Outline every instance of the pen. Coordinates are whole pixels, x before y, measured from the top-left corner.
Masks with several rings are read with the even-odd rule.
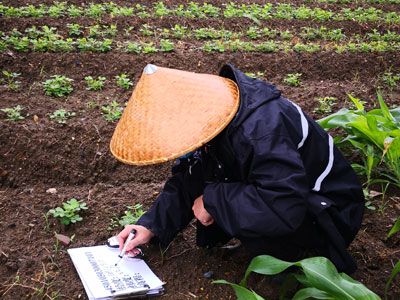
[[[122,250],[119,255],[118,254],[119,259],[116,263],[115,266],[117,266],[117,265],[122,259],[125,254],[128,243],[133,239],[136,233],[136,230],[134,229],[132,229],[129,235],[124,244],[124,246]]]

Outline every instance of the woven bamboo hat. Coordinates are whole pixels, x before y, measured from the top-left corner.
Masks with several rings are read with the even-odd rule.
[[[137,84],[112,137],[110,147],[112,154],[119,160],[125,163],[135,165],[145,165],[163,162],[182,156],[200,147],[212,139],[226,127],[233,118],[239,106],[239,91],[236,83],[229,79],[215,75],[201,74],[149,65],[144,68],[142,76]]]

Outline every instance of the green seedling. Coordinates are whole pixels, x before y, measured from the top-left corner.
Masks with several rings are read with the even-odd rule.
[[[153,42],[146,43],[142,42],[142,47],[143,45],[142,52],[146,54],[149,53],[154,53],[158,52],[158,50],[153,44]]]
[[[105,114],[105,119],[108,121],[112,121],[120,119],[122,115],[124,108],[119,106],[118,102],[115,100],[114,100],[107,106],[102,106],[102,110]]]
[[[46,95],[57,97],[61,97],[65,95],[69,95],[73,90],[71,83],[73,80],[64,76],[56,75],[52,75],[53,79],[49,79],[44,82],[42,82]]]
[[[389,71],[387,73],[386,71],[382,77],[382,81],[391,88],[393,88],[397,86],[397,83],[400,79],[400,73],[398,74],[397,75]]]
[[[5,70],[3,70],[2,73],[7,77],[8,89],[14,91],[16,91],[20,86],[21,82],[16,80],[21,74],[19,73],[11,73]]]
[[[161,39],[160,41],[161,51],[166,52],[173,51],[175,46],[173,42],[167,39]]]
[[[129,89],[132,85],[133,87],[133,83],[130,80],[128,76],[129,75],[123,74],[115,76],[117,86],[124,87],[122,88]]]
[[[51,119],[55,119],[57,123],[61,124],[65,124],[67,122],[68,118],[75,116],[77,114],[74,112],[70,112],[66,110],[62,109],[61,109],[54,111],[50,116]]]
[[[55,245],[54,243],[53,248],[54,254],[57,254],[59,251],[59,240],[57,232],[54,232],[54,235],[56,239]]]
[[[140,33],[146,36],[153,36],[154,34],[154,30],[151,26],[147,24],[143,24],[141,29],[140,27],[139,31]]]
[[[85,105],[87,105],[89,109],[94,109],[95,107],[99,107],[100,105],[101,104],[92,101],[90,102],[89,102]]]
[[[47,212],[55,218],[59,218],[60,219],[62,224],[66,225],[70,225],[71,223],[75,223],[79,221],[82,221],[83,218],[77,213],[81,211],[82,210],[87,210],[88,208],[84,202],[82,201],[84,200],[78,201],[77,199],[73,198],[66,202],[62,203],[63,208],[59,207],[58,207],[54,209],[51,209]]]
[[[22,120],[26,118],[20,114],[23,109],[24,108],[19,105],[18,105],[13,108],[8,108],[0,109],[0,111],[4,112],[7,114],[7,118],[3,120],[7,122],[9,121],[13,121]],[[28,116],[27,114],[26,116]]]
[[[283,79],[283,82],[291,86],[296,86],[296,87],[301,85],[301,83],[299,79],[302,75],[301,73],[297,73],[293,74],[289,73],[291,74],[287,74],[286,78]]]
[[[125,211],[123,217],[119,218],[115,215],[110,221],[110,226],[106,229],[109,230],[109,231],[121,226],[124,227],[131,224],[136,224],[139,219],[145,212],[145,211],[141,209],[142,205],[143,204],[137,204],[133,206],[126,206],[128,210]]]
[[[333,106],[337,103],[333,102],[337,100],[337,98],[333,97],[322,97],[320,98],[315,98],[315,102],[316,100],[319,104],[320,105],[313,110],[313,111],[317,113],[322,114],[331,113],[332,111],[332,106]]]
[[[255,73],[245,73],[246,75],[252,78],[260,78],[264,76],[264,73],[262,72],[259,72]]]
[[[98,79],[95,79],[91,76],[86,76],[85,79],[88,85],[89,86],[85,89],[88,90],[102,90],[103,87],[106,80],[106,78],[104,77],[100,77],[99,75]]]
[[[67,24],[67,28],[69,28],[70,29],[69,34],[69,35],[74,36],[78,36],[82,34],[84,32],[81,30],[82,26],[78,24]]]
[[[221,280],[213,281],[213,283],[226,284],[230,285],[235,291],[238,300],[264,300],[255,291],[247,289],[246,285],[248,276],[253,272],[265,275],[276,275],[286,270],[291,267],[299,267],[303,272],[303,274],[288,274],[285,281],[282,285],[281,296],[284,299],[288,286],[295,284],[296,280],[300,282],[304,287],[296,292],[293,299],[359,299],[381,300],[378,296],[361,283],[353,279],[345,273],[339,273],[331,261],[324,257],[316,257],[308,258],[295,262],[287,262],[268,255],[261,255],[252,259],[240,284],[236,284]]]

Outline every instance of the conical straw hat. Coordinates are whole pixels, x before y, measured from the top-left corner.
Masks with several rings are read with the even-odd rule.
[[[163,162],[179,157],[196,149],[208,142],[224,129],[232,119],[237,111],[239,104],[239,91],[235,82],[226,78],[214,75],[200,74],[155,66],[147,65],[132,95],[114,132],[110,146],[112,154],[119,160],[125,163],[135,165],[145,165]]]

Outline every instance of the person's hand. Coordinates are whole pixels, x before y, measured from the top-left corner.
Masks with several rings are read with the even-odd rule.
[[[123,248],[125,241],[129,235],[132,229],[135,229],[136,231],[135,237],[128,243],[126,250],[126,254],[130,254],[133,256],[137,255],[138,250],[134,249],[139,245],[144,244],[150,241],[150,239],[155,235],[152,232],[143,226],[139,225],[127,225],[117,236],[119,244],[119,250],[121,251]]]
[[[199,220],[202,225],[207,226],[213,224],[214,220],[204,207],[203,199],[203,195],[201,195],[197,198],[196,198],[192,207],[192,209],[196,218]]]

